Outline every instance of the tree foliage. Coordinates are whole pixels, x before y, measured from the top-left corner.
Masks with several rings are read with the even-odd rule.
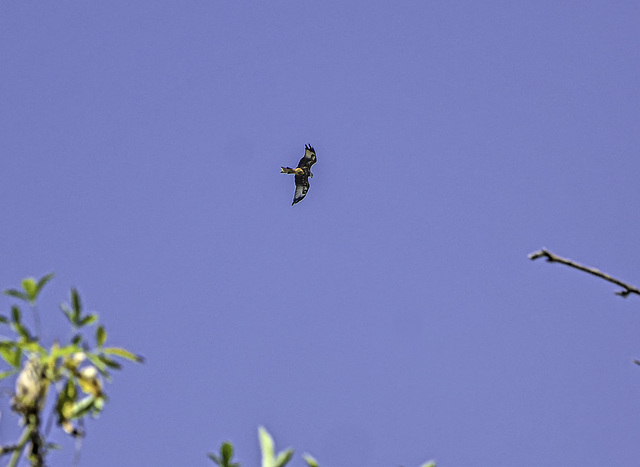
[[[44,466],[47,452],[60,447],[47,441],[48,429],[43,431],[44,407],[52,407],[49,417],[55,417],[57,426],[65,433],[73,438],[84,437],[83,421],[87,417],[97,418],[103,411],[108,398],[102,381],[111,381],[113,371],[121,369],[120,358],[142,364],[143,358],[123,348],[106,346],[108,336],[106,328],[100,324],[98,314],[86,312],[79,293],[75,288],[71,289],[68,302],[59,305],[72,330],[72,336],[64,346],[56,341],[46,346],[40,339],[40,322],[37,306],[39,294],[55,274],[48,274],[38,280],[29,277],[21,281],[21,287],[4,290],[4,294],[18,300],[11,306],[9,315],[0,315],[0,324],[8,327],[13,332],[13,338],[0,339],[0,362],[4,362],[5,369],[0,367],[0,380],[15,378],[15,393],[12,399],[11,409],[20,419],[20,423],[24,428],[19,440],[14,444],[0,446],[0,456],[11,455],[8,466],[15,467],[25,451],[31,466]],[[278,452],[272,437],[264,427],[258,427],[258,435],[261,451],[261,467],[285,467],[293,458],[294,450],[290,448]],[[230,442],[223,442],[217,454],[208,453],[208,457],[220,467],[241,467],[241,463],[233,461],[234,449]],[[308,467],[320,467],[319,461],[306,452],[302,457]],[[34,330],[25,322],[23,310],[25,306],[32,310]],[[420,467],[435,467],[435,462],[427,462]]]
[[[73,438],[84,437],[83,421],[88,415],[96,419],[103,410],[108,399],[103,386],[103,381],[111,381],[111,372],[122,368],[118,358],[141,363],[144,359],[122,348],[105,346],[108,334],[104,325],[98,325],[98,314],[85,312],[77,289],[71,289],[69,303],[63,303],[60,307],[71,326],[73,336],[66,345],[60,345],[57,341],[45,346],[40,340],[40,322],[36,306],[38,297],[44,286],[54,277],[50,273],[40,279],[26,278],[21,283],[21,288],[4,290],[4,294],[17,299],[19,303],[11,306],[10,316],[0,315],[0,324],[8,326],[13,333],[13,339],[0,339],[0,356],[7,368],[0,373],[0,379],[15,377],[15,394],[12,399],[11,410],[20,417],[20,421],[24,428],[22,435],[16,444],[0,447],[0,455],[12,454],[8,466],[16,466],[25,449],[32,466],[44,466],[47,451],[58,446],[48,442],[42,426],[44,408],[49,397],[52,401],[53,410],[58,427]],[[24,321],[22,308],[25,304],[33,310],[35,333]]]

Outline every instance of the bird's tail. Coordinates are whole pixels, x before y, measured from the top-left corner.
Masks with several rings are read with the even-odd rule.
[[[281,173],[291,174],[295,174],[296,173],[294,169],[287,167],[281,167]]]

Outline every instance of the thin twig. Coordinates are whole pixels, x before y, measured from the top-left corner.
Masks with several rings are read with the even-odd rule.
[[[33,432],[33,428],[31,425],[27,425],[24,430],[22,436],[18,442],[15,446],[16,449],[13,449],[13,454],[7,467],[13,467],[17,466],[17,464],[21,456],[23,450],[26,444],[29,440]]]
[[[0,446],[0,456],[17,450],[22,448],[17,444],[12,445]]]
[[[632,286],[594,268],[587,267],[568,259],[563,258],[556,255],[543,248],[539,251],[530,254],[528,259],[535,260],[542,257],[546,258],[547,262],[555,262],[563,264],[588,273],[594,275],[617,285],[623,289],[614,293],[624,298],[633,293],[640,296],[640,290],[636,287]]]

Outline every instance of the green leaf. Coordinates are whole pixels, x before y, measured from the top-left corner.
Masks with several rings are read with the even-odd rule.
[[[225,463],[229,463],[233,455],[233,447],[230,442],[226,442],[222,444],[221,449],[221,454],[222,458]]]
[[[20,299],[27,302],[29,301],[29,299],[27,295],[15,289],[8,289],[3,291],[4,294],[16,298]]]
[[[85,415],[94,408],[94,405],[97,399],[94,395],[90,395],[85,397],[78,402],[73,405],[69,419],[75,419],[80,418]]]
[[[240,463],[232,463],[233,449],[232,444],[228,442],[224,442],[221,446],[220,451],[220,455],[218,456],[212,453],[208,453],[208,457],[221,467],[240,467]]]
[[[82,305],[80,297],[76,289],[72,287],[71,294],[71,298],[74,317],[74,322],[79,322],[82,310]]]
[[[72,310],[68,308],[68,306],[64,303],[63,303],[59,305],[64,314],[72,325],[77,328],[77,324],[74,318],[74,315]]]
[[[21,342],[16,345],[21,348],[23,352],[29,352],[33,354],[37,354],[41,357],[47,356],[47,351],[40,345],[35,341],[29,341],[27,342]]]
[[[77,395],[77,389],[74,380],[68,379],[64,387],[58,397],[56,404],[56,411],[59,421],[63,420],[67,420],[71,418],[74,409],[73,405],[75,402]]]
[[[58,358],[66,357],[76,353],[81,353],[82,349],[75,344],[73,344],[66,346],[57,348],[52,350],[50,356],[54,360]]]
[[[273,439],[264,427],[259,427],[259,438],[262,455],[262,467],[284,467],[292,457],[294,452],[293,449],[288,449],[278,454],[277,459],[275,456],[275,448]]]
[[[36,296],[37,296],[45,285],[54,277],[54,273],[49,273],[43,277],[39,280],[36,286]]]
[[[107,365],[102,361],[98,355],[91,353],[87,353],[86,356],[102,374],[108,374],[107,367]]]
[[[27,328],[20,323],[18,322],[19,323],[14,323],[13,327],[14,327],[15,331],[21,336],[23,340],[28,342],[32,342],[36,340],[29,332]]]
[[[315,458],[314,458],[310,455],[305,453],[304,455],[303,453],[303,457],[309,466],[310,467],[319,467],[319,465]]]
[[[96,336],[97,346],[101,348],[104,344],[106,340],[107,336],[106,329],[101,324],[96,330]]]
[[[122,365],[118,362],[105,356],[106,355],[98,355],[98,357],[107,367],[118,370],[122,368]]]
[[[92,324],[96,321],[98,320],[98,316],[95,314],[90,314],[86,316],[82,317],[78,323],[78,327],[81,327]]]
[[[8,341],[2,341],[0,344],[0,355],[8,364],[17,369],[19,369],[21,365],[22,349],[12,342]]]
[[[293,449],[288,449],[288,450],[281,452],[278,456],[275,462],[274,467],[283,467],[290,461],[292,457],[294,452]]]
[[[37,285],[35,279],[31,278],[27,278],[22,281],[22,286],[27,295],[28,299],[31,303],[35,302],[37,295]]]
[[[79,334],[74,335],[72,339],[71,338],[71,343],[74,345],[78,345],[82,340],[82,334],[78,333]]]
[[[429,461],[422,465],[421,467],[436,467],[436,462],[432,460],[433,461]]]
[[[4,315],[0,315],[0,323],[7,324],[9,323],[9,318],[5,317]]]
[[[103,351],[106,354],[115,355],[138,363],[143,363],[145,359],[141,356],[138,356],[124,349],[120,348],[111,347],[109,348],[104,348]]]
[[[21,319],[21,311],[19,307],[15,305],[13,305],[11,309],[12,313],[12,321],[15,323],[20,323]]]
[[[274,443],[273,439],[266,429],[262,425],[259,429],[259,441],[261,449],[262,457],[262,467],[273,467],[275,461],[274,448]]]

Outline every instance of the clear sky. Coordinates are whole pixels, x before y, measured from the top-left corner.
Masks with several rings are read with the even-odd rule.
[[[326,467],[411,467],[434,457],[440,466],[640,466],[640,368],[630,361],[640,357],[640,297],[620,299],[613,285],[562,266],[528,261],[527,254],[543,246],[640,286],[639,218],[640,186],[640,6],[635,1],[255,1],[117,1],[0,3],[0,288],[16,287],[23,277],[57,273],[40,301],[45,343],[69,337],[57,304],[77,285],[89,310],[98,310],[112,342],[146,356],[145,365],[127,364],[107,389],[111,399],[101,420],[88,424],[81,466],[209,466],[206,454],[231,439],[244,467],[258,466],[257,426],[266,425],[280,448],[296,448],[291,467],[304,465],[300,455],[309,451]],[[307,198],[292,208],[293,176],[280,174],[280,165],[297,165],[307,142],[315,147],[318,159]],[[0,443],[14,442],[17,431],[7,395],[1,399]],[[74,442],[56,435],[64,450],[51,456],[51,465],[70,465]],[[2,296],[4,314],[13,301]]]

